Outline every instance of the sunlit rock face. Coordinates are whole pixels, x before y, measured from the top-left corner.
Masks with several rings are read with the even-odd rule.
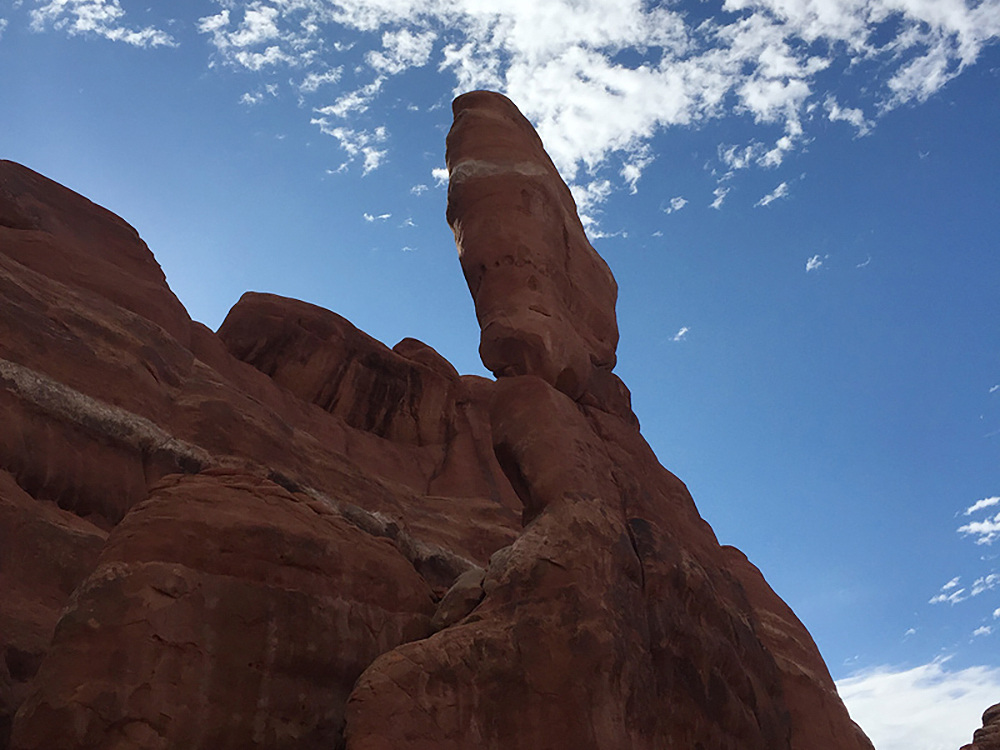
[[[1000,702],[987,709],[983,715],[983,726],[975,731],[972,743],[962,747],[961,750],[1000,750]]]
[[[247,293],[216,334],[188,318],[136,231],[107,211],[19,165],[0,161],[0,645],[0,749],[148,748],[414,750],[512,748],[532,749],[870,750],[871,745],[849,718],[809,633],[740,552],[720,546],[681,481],[661,466],[641,435],[625,387],[615,375],[615,284],[611,272],[586,241],[571,199],[529,123],[500,95],[476,91],[458,99],[448,144],[449,212],[483,332],[481,354],[497,380],[460,375],[431,346],[406,338],[390,349],[326,309],[273,295]]]
[[[609,268],[588,242],[569,191],[544,150],[537,133],[511,102],[499,94],[479,91],[459,96],[453,104],[454,122],[447,139],[446,161],[449,169],[448,220],[454,231],[464,273],[473,297],[481,330],[480,353],[484,363],[496,376],[535,375],[575,399],[586,390],[594,369],[613,369],[618,336],[615,312],[617,286]]]

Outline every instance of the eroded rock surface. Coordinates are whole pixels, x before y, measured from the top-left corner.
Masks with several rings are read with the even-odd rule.
[[[963,746],[960,750],[1000,750],[1000,702],[987,709],[983,715],[983,726],[975,731],[972,744]]]
[[[576,400],[586,390],[596,368],[610,372],[615,363],[618,334],[615,312],[617,285],[606,263],[589,244],[570,193],[543,148],[536,131],[508,99],[492,92],[473,92],[458,97],[453,104],[455,120],[447,140],[447,163],[449,171],[448,220],[454,231],[463,270],[473,296],[482,333],[480,351],[485,366],[498,376],[536,375]]]
[[[481,354],[498,380],[459,375],[432,347],[409,338],[389,349],[328,310],[274,295],[247,293],[216,334],[189,319],[135,230],[107,211],[19,165],[0,161],[0,647],[0,750],[145,748],[415,750],[510,748],[765,750],[870,750],[870,743],[848,717],[810,635],[743,555],[718,544],[681,481],[661,466],[640,433],[627,388],[615,374],[615,279],[586,239],[570,196],[529,123],[500,95],[477,91],[457,99],[447,158],[451,174],[448,213],[482,329]]]

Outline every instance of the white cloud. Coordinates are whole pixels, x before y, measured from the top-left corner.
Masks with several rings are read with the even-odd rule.
[[[70,36],[91,34],[113,41],[119,41],[139,47],[177,46],[170,34],[151,26],[135,29],[121,23],[126,13],[118,0],[51,0],[42,3],[30,12],[31,28],[35,31],[43,31],[48,28],[64,31]]]
[[[942,587],[939,593],[930,599],[929,603],[934,604],[947,602],[953,605],[972,597],[977,596],[1000,585],[1000,574],[992,573],[976,579],[971,585],[971,591],[964,587],[958,588],[959,577],[954,578]]]
[[[808,259],[805,265],[806,273],[817,270],[823,265],[823,259],[821,259],[820,255],[816,254]]]
[[[433,31],[414,33],[406,29],[384,33],[382,37],[383,49],[370,51],[366,56],[366,62],[376,71],[389,75],[399,74],[411,67],[422,67],[429,61],[436,35]]]
[[[787,182],[782,182],[770,193],[761,198],[755,205],[755,207],[767,206],[774,201],[787,196],[789,192]]]
[[[606,201],[612,191],[612,186],[609,180],[593,180],[586,184],[573,184],[569,186],[578,210],[581,215],[581,220],[585,226],[593,222],[592,217],[587,216],[588,212],[594,209]]]
[[[4,31],[8,24],[7,20],[3,18],[0,18],[0,38],[2,38],[3,34]]]
[[[331,69],[331,55],[344,53],[343,28],[382,42],[364,56],[365,70],[378,76],[395,75],[430,63],[453,78],[456,91],[485,86],[506,92],[537,126],[549,153],[568,182],[596,179],[599,168],[611,165],[621,185],[632,191],[649,162],[649,138],[665,128],[694,125],[728,115],[744,116],[759,125],[771,147],[755,142],[740,157],[748,164],[775,167],[810,138],[806,130],[818,110],[830,120],[848,122],[862,135],[874,126],[865,109],[881,114],[904,103],[925,100],[976,59],[983,47],[1000,37],[1000,4],[995,0],[728,0],[708,19],[688,15],[677,6],[630,0],[513,0],[497,5],[474,0],[262,0],[217,0],[220,13],[201,18],[200,29],[211,36],[218,60],[259,71],[279,64]],[[843,77],[828,72],[834,66],[854,70],[864,108],[838,85]],[[46,7],[85,5],[118,8],[117,0],[55,0]],[[635,62],[624,63],[620,52],[638,52]]]
[[[977,536],[976,544],[984,545],[982,544],[990,545],[1000,534],[1000,512],[995,516],[982,521],[971,522],[958,528],[958,532],[964,535]]]
[[[671,199],[668,207],[664,208],[665,213],[669,214],[681,210],[689,202],[684,198],[679,196]]]
[[[965,510],[963,515],[969,516],[976,512],[985,508],[995,506],[1000,504],[1000,496],[994,496],[979,500]]]
[[[330,135],[337,139],[342,149],[346,151],[352,160],[360,156],[363,160],[363,174],[367,174],[380,166],[385,156],[388,151],[378,149],[376,145],[385,142],[387,138],[387,132],[385,127],[381,126],[371,131],[363,130],[358,131],[343,127],[331,127],[326,118],[314,118],[310,123],[318,125],[323,133]]]
[[[973,637],[988,635],[992,634],[992,627],[983,625],[977,628],[973,631]]]
[[[915,635],[917,631],[915,628],[911,627],[906,630],[904,634],[904,637],[909,637],[907,636]]]
[[[866,267],[870,264],[872,259],[870,255],[865,261],[861,263],[856,265],[855,268],[862,268]]]
[[[995,702],[1000,690],[1000,668],[977,666],[951,671],[945,669],[946,659],[937,659],[928,664],[908,669],[881,667],[838,681],[837,687],[853,718],[865,731],[879,750],[954,750],[970,741],[974,730],[980,727],[982,711]]]
[[[426,184],[418,184],[413,186],[410,190],[411,193],[415,195],[420,195],[429,189]]]
[[[967,599],[966,590],[964,587],[948,593],[940,593],[931,598],[928,603],[933,604],[945,603],[956,604]]]
[[[431,173],[437,187],[441,187],[448,184],[449,176],[448,170],[445,168],[434,168]]]
[[[852,125],[856,128],[858,136],[864,136],[869,134],[874,124],[868,120],[860,108],[841,107],[838,103],[836,98],[832,94],[827,96],[824,105],[827,112],[828,119],[833,122],[840,121],[845,121]]]
[[[364,220],[371,223],[377,221],[382,221],[386,220],[391,217],[391,213],[386,213],[378,215],[374,215],[366,212],[363,215]]]
[[[1000,608],[994,610],[993,615],[994,619],[1000,619]]]
[[[684,341],[689,331],[689,327],[683,326],[685,327],[680,328],[676,334],[672,337],[671,341],[677,342]]]
[[[370,103],[380,90],[384,82],[384,78],[378,77],[373,82],[341,96],[331,105],[314,109],[318,113],[324,115],[332,115],[343,118],[353,113],[360,113],[367,110]]]
[[[994,573],[980,578],[973,582],[972,596],[976,596],[997,586],[1000,582],[1000,575]]]
[[[653,161],[653,157],[649,154],[649,149],[644,147],[636,150],[632,153],[620,171],[620,175],[628,186],[631,193],[633,194],[637,193],[637,183],[645,168]]]
[[[730,187],[726,187],[719,185],[713,192],[715,198],[709,206],[719,211],[726,197],[730,191]]]
[[[993,386],[989,389],[989,393],[993,393],[999,390],[1000,390],[1000,384],[998,384]]]
[[[310,72],[301,82],[298,86],[299,90],[304,93],[314,93],[322,86],[335,83],[339,81],[342,75],[343,67],[337,67],[332,69],[320,72]]]

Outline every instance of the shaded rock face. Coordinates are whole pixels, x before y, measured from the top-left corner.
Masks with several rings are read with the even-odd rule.
[[[983,717],[983,726],[975,731],[972,744],[963,746],[960,750],[1000,750],[1000,704],[996,704],[985,710]]]
[[[500,95],[478,92],[458,98],[448,149],[449,213],[483,333],[480,352],[498,380],[459,375],[433,348],[409,338],[388,349],[330,311],[273,295],[247,293],[216,334],[189,320],[134,230],[101,208],[18,165],[0,161],[0,679],[0,748],[227,748],[393,750],[492,748],[690,748],[694,750],[865,750],[872,746],[849,718],[809,633],[740,552],[720,546],[681,481],[661,467],[639,431],[626,388],[612,372],[617,338],[614,279],[586,240],[570,196],[527,121]]]

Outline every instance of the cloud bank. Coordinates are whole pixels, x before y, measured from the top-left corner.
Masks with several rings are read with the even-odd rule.
[[[472,0],[217,0],[220,11],[199,20],[221,62],[246,69],[291,68],[308,77],[314,67],[335,68],[336,43],[343,29],[370,35],[373,47],[364,57],[371,81],[341,95],[364,101],[377,94],[377,80],[430,64],[451,75],[456,92],[484,86],[505,91],[536,124],[554,160],[567,180],[576,180],[581,170],[591,175],[613,157],[622,182],[632,189],[651,160],[647,141],[660,129],[736,114],[773,128],[776,137],[771,145],[753,144],[753,162],[773,167],[806,139],[806,126],[820,119],[850,124],[860,136],[870,131],[877,117],[903,104],[924,101],[976,60],[983,47],[1000,36],[1000,0],[929,2],[909,0],[725,0],[696,8],[652,6],[639,0],[514,0],[494,5]],[[831,90],[847,68],[864,73],[869,92],[846,103],[843,92]]]
[[[389,78],[431,65],[459,91],[486,87],[506,92],[535,124],[564,179],[584,187],[607,180],[634,193],[645,169],[655,161],[649,141],[662,130],[734,115],[756,125],[762,137],[720,155],[728,170],[750,166],[775,167],[812,137],[809,131],[824,121],[846,124],[863,137],[882,115],[904,104],[925,101],[976,60],[985,46],[1000,38],[1000,0],[721,0],[663,5],[637,0],[513,0],[497,5],[474,0],[214,0],[215,13],[178,21],[179,27],[196,29],[211,51],[211,64],[254,72],[293,87],[299,97],[311,97],[312,120],[368,172],[383,163],[387,150],[375,123],[350,122],[383,94]],[[160,29],[127,25],[122,0],[37,0],[30,13],[32,28],[94,35],[143,47],[174,45],[175,39]],[[721,184],[712,206],[719,209],[727,191]],[[353,46],[364,54],[344,65]]]
[[[910,669],[876,668],[837,682],[838,689],[854,720],[862,727],[879,750],[954,750],[971,741],[973,731],[980,727],[982,712],[997,701],[1000,694],[1000,669],[977,666],[953,671],[946,669],[947,660],[937,659],[930,663]]]

